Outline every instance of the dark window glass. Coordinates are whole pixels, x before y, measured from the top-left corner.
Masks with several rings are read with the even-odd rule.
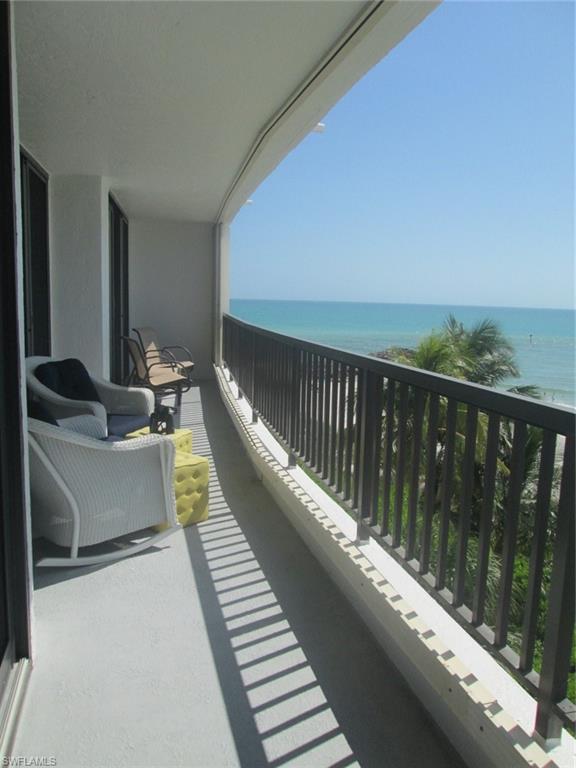
[[[13,125],[12,115],[10,14],[12,3],[0,2],[0,288],[0,572],[0,696],[9,699],[15,661],[29,655],[29,605],[26,537],[24,507],[23,457],[23,426],[20,401],[19,359],[20,361],[15,220],[16,207],[15,200]]]
[[[50,314],[50,288],[48,234],[48,177],[27,155],[21,154],[22,186],[22,201],[25,302],[25,342],[27,355],[50,355],[51,347]]]
[[[110,375],[113,382],[122,383],[126,380],[129,371],[128,354],[121,337],[129,335],[129,293],[128,270],[128,219],[115,201],[110,197],[109,206],[110,250]]]

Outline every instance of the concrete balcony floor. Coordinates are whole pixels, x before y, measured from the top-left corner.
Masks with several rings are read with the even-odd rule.
[[[34,603],[35,662],[12,755],[54,757],[58,766],[138,766],[243,767],[276,766],[409,768],[463,766],[461,760],[415,698],[347,602],[315,560],[256,477],[213,383],[191,389],[182,408],[182,425],[193,428],[195,452],[211,458],[210,519],[204,523],[180,531],[153,549],[102,568],[36,569]]]

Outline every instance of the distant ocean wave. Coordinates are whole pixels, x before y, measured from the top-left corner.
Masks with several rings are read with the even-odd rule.
[[[392,346],[415,347],[430,331],[440,329],[448,314],[452,313],[467,326],[487,317],[497,322],[514,347],[521,374],[519,378],[505,382],[503,386],[534,385],[540,388],[545,399],[558,404],[576,406],[575,357],[576,353],[575,338],[576,313],[572,310],[535,309],[495,307],[465,307],[442,305],[423,305],[232,299],[231,313],[244,320],[278,332],[362,354],[369,354]]]
[[[574,394],[574,392],[570,390],[561,390],[555,389],[553,390],[542,390],[545,395],[543,399],[553,402],[558,405],[562,405],[574,408],[576,405]]]

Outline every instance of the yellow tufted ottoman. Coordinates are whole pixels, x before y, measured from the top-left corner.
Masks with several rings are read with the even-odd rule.
[[[174,444],[177,452],[192,453],[192,431],[189,429],[175,429],[174,433],[168,436]],[[150,433],[149,427],[145,427],[126,435],[126,438],[136,438],[151,434]]]
[[[176,429],[174,433],[168,436],[175,445],[174,484],[177,517],[178,521],[183,527],[206,520],[209,514],[208,502],[209,498],[209,463],[206,458],[198,456],[192,454],[192,431],[188,429]],[[145,427],[129,434],[126,438],[134,438],[150,434],[149,428]],[[157,531],[167,528],[166,523],[155,527]]]
[[[174,487],[176,499],[176,508],[178,521],[183,527],[206,520],[209,513],[208,505],[209,497],[209,463],[206,458],[183,452],[177,451],[175,455]]]

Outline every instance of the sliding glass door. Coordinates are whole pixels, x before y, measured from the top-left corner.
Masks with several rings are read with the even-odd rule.
[[[0,741],[3,737],[11,695],[18,678],[19,661],[30,656],[29,593],[27,531],[25,511],[23,421],[20,382],[20,358],[16,237],[15,232],[16,209],[14,174],[14,151],[11,84],[10,5],[0,0],[0,352],[0,484]]]
[[[25,347],[26,355],[51,355],[49,251],[48,244],[48,176],[34,160],[25,153],[21,151],[22,228],[23,235],[24,287],[25,313]]]
[[[112,382],[123,383],[129,374],[129,365],[127,349],[121,337],[129,335],[129,292],[128,269],[128,219],[116,201],[110,196],[109,203],[110,254],[110,374]]]

